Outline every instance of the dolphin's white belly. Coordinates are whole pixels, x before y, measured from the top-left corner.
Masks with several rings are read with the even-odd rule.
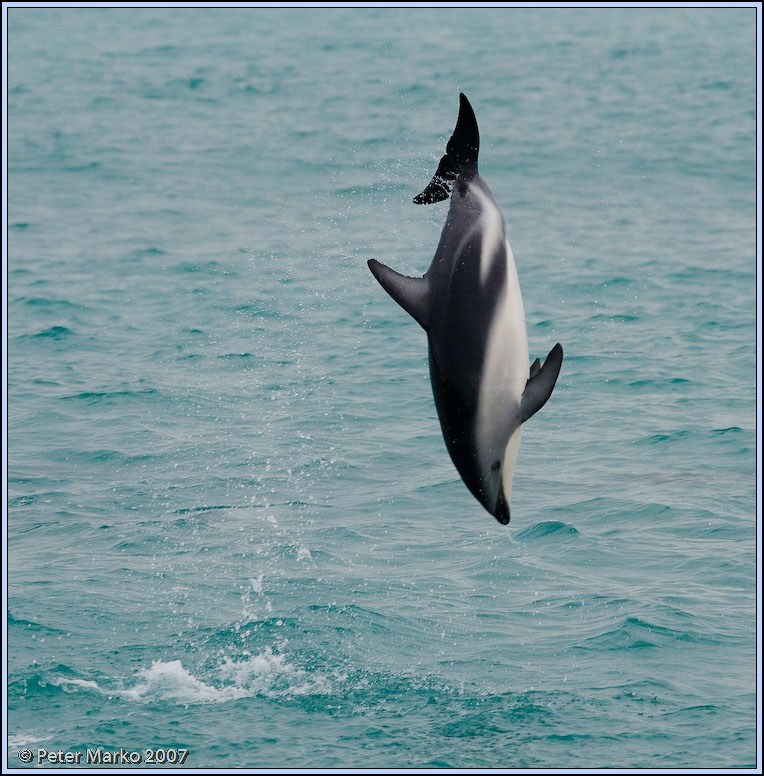
[[[506,261],[505,287],[496,300],[493,317],[486,335],[486,348],[477,406],[476,435],[484,469],[488,470],[493,460],[499,458],[505,462],[502,479],[511,483],[512,472],[519,442],[519,423],[515,420],[529,375],[529,359],[523,302],[513,255],[509,243],[504,239],[505,251],[494,251],[494,255]],[[514,447],[514,455],[505,456],[505,447],[509,450]],[[517,432],[512,435],[512,426],[517,423]]]

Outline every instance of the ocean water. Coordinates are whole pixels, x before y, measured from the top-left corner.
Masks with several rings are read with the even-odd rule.
[[[8,9],[8,766],[21,768],[20,749],[109,750],[187,749],[190,767],[754,767],[756,763],[756,375],[755,9],[14,9]],[[372,257],[410,275],[427,270],[448,206],[415,207],[410,201],[430,179],[456,119],[459,90],[469,95],[481,127],[481,170],[504,212],[523,290],[531,359],[562,342],[566,358],[552,399],[526,426],[515,475],[511,524],[504,529],[469,495],[445,451],[429,385],[425,334],[377,285],[365,264]]]

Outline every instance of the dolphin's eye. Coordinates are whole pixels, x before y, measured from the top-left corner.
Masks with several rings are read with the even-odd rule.
[[[492,463],[491,468],[492,471],[497,471],[501,466],[501,461],[497,460]]]

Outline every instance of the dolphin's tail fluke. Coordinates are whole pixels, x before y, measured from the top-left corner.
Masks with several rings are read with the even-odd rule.
[[[454,182],[462,170],[473,169],[476,173],[479,150],[479,131],[473,110],[465,95],[460,93],[460,108],[456,126],[447,146],[446,153],[441,159],[435,175],[424,191],[412,200],[417,204],[431,204],[449,198]]]
[[[449,198],[450,197],[454,182],[458,176],[459,168],[447,154],[442,157],[436,172],[431,181],[422,193],[416,196],[412,201],[416,204],[432,204]]]

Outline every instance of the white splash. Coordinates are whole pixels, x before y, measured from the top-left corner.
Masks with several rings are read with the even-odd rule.
[[[210,677],[200,678],[187,669],[179,659],[166,661],[154,660],[149,668],[143,668],[137,672],[134,686],[115,689],[103,688],[96,681],[58,677],[51,683],[68,687],[73,692],[79,690],[92,690],[108,697],[120,697],[131,702],[168,702],[186,705],[212,703],[223,703],[247,697],[288,697],[317,694],[323,695],[332,693],[332,684],[326,676],[310,673],[289,663],[285,655],[274,653],[272,648],[268,647],[258,654],[240,659],[225,658]],[[31,738],[24,738],[31,743]]]
[[[9,735],[7,739],[7,746],[9,750],[17,750],[25,748],[30,748],[35,744],[50,740],[53,738],[53,734],[42,736],[36,736],[29,734],[21,734],[16,736]]]
[[[250,579],[250,582],[252,589],[255,593],[262,593],[263,587],[263,579],[264,575],[261,573],[257,579]]]
[[[226,658],[218,668],[214,681],[203,681],[189,672],[179,660],[165,662],[154,661],[150,669],[143,669],[138,673],[139,682],[131,689],[124,692],[124,696],[136,701],[151,700],[172,701],[185,704],[229,702],[240,698],[257,696],[278,697],[312,694],[327,694],[331,692],[331,686],[327,679],[320,675],[311,675],[288,662],[284,654],[274,654],[269,646],[258,655],[239,660]]]
[[[174,701],[188,704],[227,701],[243,697],[248,694],[244,688],[233,686],[215,687],[193,676],[182,664],[180,660],[166,661],[153,661],[150,669],[142,669],[139,673],[139,682],[132,688],[122,692],[123,697],[137,701],[148,699]]]
[[[79,687],[85,689],[90,689],[101,692],[101,689],[95,681],[79,679],[75,679],[64,677],[56,677],[50,680],[50,682],[53,686],[59,686],[65,689],[69,686]]]

